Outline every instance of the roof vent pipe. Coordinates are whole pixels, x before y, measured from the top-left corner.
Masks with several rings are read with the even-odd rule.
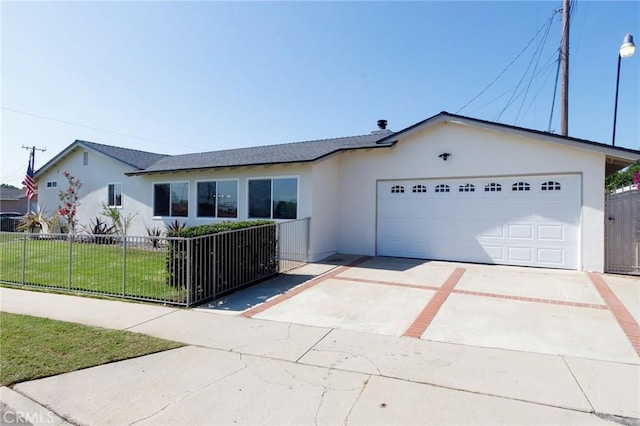
[[[378,128],[382,130],[385,130],[387,126],[387,120],[381,119],[377,121]]]

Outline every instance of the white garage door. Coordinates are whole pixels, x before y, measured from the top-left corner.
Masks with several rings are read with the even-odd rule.
[[[377,255],[502,264],[574,269],[579,269],[580,201],[580,177],[576,175],[524,176],[486,178],[390,181],[378,181]]]

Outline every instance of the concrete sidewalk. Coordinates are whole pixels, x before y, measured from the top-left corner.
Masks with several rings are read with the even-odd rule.
[[[543,424],[610,424],[614,420],[640,425],[639,365],[435,342],[427,340],[300,325],[206,312],[0,288],[1,310],[138,332],[186,343],[183,348],[16,385],[11,389],[3,388],[0,395],[6,409],[13,412],[35,413],[34,402],[40,407],[40,418],[47,424],[136,424]]]

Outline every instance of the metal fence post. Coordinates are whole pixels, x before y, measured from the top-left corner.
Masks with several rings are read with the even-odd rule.
[[[127,240],[126,236],[122,235],[123,257],[122,278],[122,295],[125,296],[126,294],[126,255],[127,251],[126,248],[127,244]]]
[[[218,234],[214,234],[212,240],[212,275],[213,273],[212,282],[212,297],[214,300],[216,296],[217,286],[217,261],[216,254],[217,256],[216,250]]]
[[[192,274],[191,267],[191,244],[194,239],[186,239],[186,266],[187,294],[187,307],[191,306],[192,302],[192,285],[193,287],[191,272]]]
[[[26,280],[26,247],[27,241],[26,232],[23,237],[23,244],[22,257],[21,284],[25,286]]]
[[[68,265],[68,289],[71,289],[72,281],[72,247],[74,234],[70,233],[68,235],[69,246],[68,253],[69,262]]]

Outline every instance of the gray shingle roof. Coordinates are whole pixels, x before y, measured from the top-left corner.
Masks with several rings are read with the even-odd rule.
[[[119,147],[107,145],[81,140],[77,140],[76,142],[84,145],[122,162],[130,165],[139,170],[142,170],[150,166],[163,158],[167,157],[167,155]]]
[[[0,200],[18,200],[27,196],[24,188],[0,188]]]
[[[166,156],[144,170],[125,173],[129,175],[174,171],[268,164],[277,164],[313,161],[342,150],[355,149],[388,147],[393,143],[377,144],[377,141],[389,135],[392,132],[377,132],[366,135],[292,143],[198,153],[170,156]]]

